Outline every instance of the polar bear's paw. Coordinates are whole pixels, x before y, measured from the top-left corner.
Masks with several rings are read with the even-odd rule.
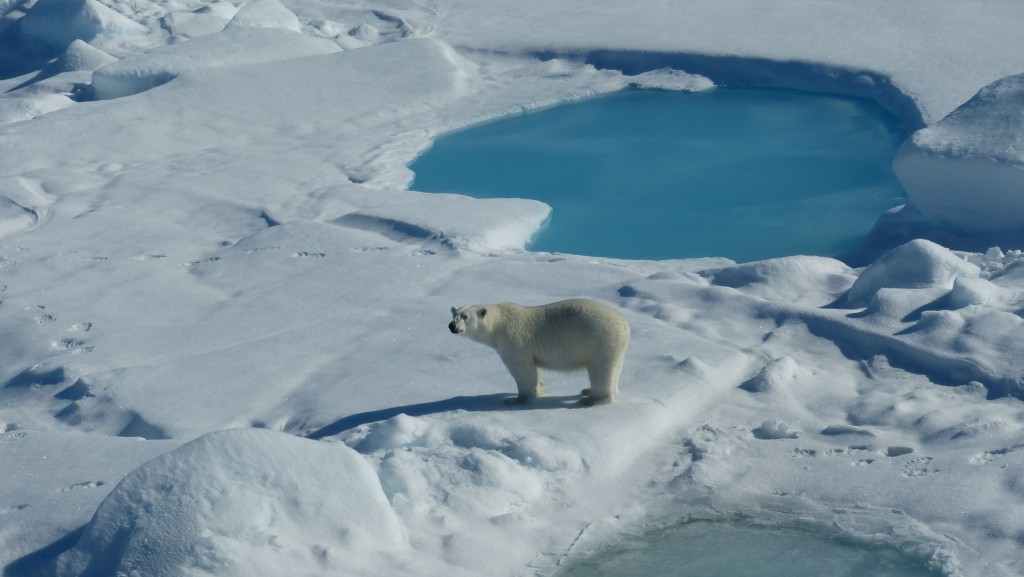
[[[581,391],[581,396],[580,403],[585,406],[592,406],[594,405],[611,403],[612,399],[608,397],[593,396],[591,388],[586,388]]]

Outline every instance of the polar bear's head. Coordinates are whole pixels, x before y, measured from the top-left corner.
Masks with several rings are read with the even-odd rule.
[[[453,318],[448,326],[450,331],[455,334],[462,334],[474,340],[487,343],[491,338],[491,322],[494,316],[493,308],[486,305],[473,305],[459,308],[451,307]]]

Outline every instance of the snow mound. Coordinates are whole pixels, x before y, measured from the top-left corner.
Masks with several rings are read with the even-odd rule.
[[[770,440],[793,439],[798,438],[801,431],[789,424],[777,419],[767,419],[760,426],[752,430],[752,434],[758,439],[763,440]]]
[[[540,229],[550,213],[550,207],[538,201],[523,199],[471,199],[458,195],[413,193],[400,201],[379,207],[352,212],[334,220],[334,224],[374,231],[398,241],[419,240],[438,241],[450,248],[489,254],[523,250],[533,235]]]
[[[40,94],[27,97],[0,98],[0,126],[41,116],[45,114],[74,106],[74,101],[62,94]],[[25,223],[35,224],[37,220],[34,216],[16,206],[3,197],[0,197],[0,221],[7,220],[9,216],[14,216],[16,220]],[[0,223],[0,238],[13,231]],[[14,230],[21,231],[30,230],[31,226],[15,225]]]
[[[49,72],[56,73],[74,71],[92,71],[118,61],[114,57],[80,39],[75,39],[68,47],[63,54],[50,64],[43,70],[44,74]]]
[[[795,256],[747,263],[729,267],[702,271],[701,275],[711,279],[712,284],[734,288],[772,300],[783,300],[793,302],[808,302],[820,306],[834,301],[838,295],[849,288],[854,278],[853,271],[841,262],[831,258],[811,256]]]
[[[328,40],[308,37],[288,29],[236,26],[215,34],[205,35],[186,42],[171,45],[148,52],[131,56],[96,71],[93,75],[93,88],[97,99],[112,99],[142,92],[163,84],[184,73],[192,71],[271,62],[339,52],[340,48]]]
[[[912,203],[927,216],[955,226],[968,233],[999,232],[1024,226],[1024,74],[1003,78],[983,88],[971,99],[934,125],[918,131],[900,148],[894,161],[894,168]]]
[[[1001,287],[986,279],[981,278],[957,277],[954,282],[953,287],[948,296],[950,308],[958,309],[974,305],[981,305],[991,307],[1009,307],[1016,306],[1019,302],[1019,296],[1016,291],[1011,290]]]
[[[37,74],[8,91],[4,98],[0,98],[0,125],[33,118],[57,110],[72,106],[74,102],[68,94],[74,94],[89,81],[92,71],[118,61],[114,57],[80,39],[76,39],[57,57],[49,61]]]
[[[277,0],[255,0],[241,8],[228,25],[228,28],[241,27],[270,28],[278,28],[290,30],[296,32],[301,32],[301,26],[297,17]]]
[[[28,39],[57,46],[66,46],[78,38],[87,41],[101,35],[132,36],[148,34],[149,28],[126,17],[95,0],[38,0],[20,21],[22,36]]]
[[[321,443],[256,428],[213,432],[159,457],[130,472],[101,504],[75,547],[59,557],[57,575],[105,574],[161,576],[194,575],[234,575],[360,573],[359,562],[374,558],[366,552],[401,549],[405,546],[404,529],[383,494],[378,478],[364,458],[344,445]]]
[[[792,357],[783,356],[766,364],[755,377],[743,383],[740,387],[749,392],[767,392],[787,389],[791,383],[795,381],[799,375],[800,367]]]
[[[918,239],[896,248],[865,269],[850,288],[846,295],[846,305],[853,307],[867,306],[879,291],[884,288],[905,288],[913,289],[936,288],[952,289],[955,280],[959,277],[979,277],[980,268],[939,245],[929,241]]]
[[[340,440],[361,453],[377,470],[384,492],[413,535],[444,533],[454,548],[472,547],[471,555],[481,567],[487,566],[487,557],[506,553],[523,536],[504,531],[508,525],[516,523],[534,507],[559,494],[562,486],[588,468],[589,450],[544,432],[524,431],[525,425],[515,412],[453,412],[417,417],[400,414],[387,420],[359,426],[339,434]],[[488,519],[485,525],[473,525],[471,538],[461,519]],[[458,516],[450,516],[444,511],[459,511]],[[421,574],[439,574],[424,570]]]
[[[162,26],[174,35],[190,38],[221,32],[237,13],[239,9],[229,2],[221,0],[203,6],[191,12],[172,12],[165,15],[161,20]]]

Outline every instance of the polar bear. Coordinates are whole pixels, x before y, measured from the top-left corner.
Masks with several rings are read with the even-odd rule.
[[[516,382],[519,396],[505,400],[507,404],[527,403],[544,394],[544,387],[539,375],[539,368],[563,371],[587,369],[591,387],[583,390],[581,402],[586,405],[613,402],[618,390],[618,381],[630,338],[630,328],[625,318],[607,305],[588,299],[571,299],[538,306],[523,306],[513,303],[451,307],[453,318],[449,325],[450,331],[494,348]]]

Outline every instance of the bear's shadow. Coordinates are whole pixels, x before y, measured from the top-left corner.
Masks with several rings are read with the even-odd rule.
[[[361,425],[389,419],[401,414],[415,417],[457,410],[473,412],[585,408],[578,395],[541,397],[528,404],[506,405],[505,400],[513,396],[507,393],[471,396],[458,396],[443,400],[388,408],[349,415],[319,429],[307,434],[306,438],[317,440],[337,434]]]

